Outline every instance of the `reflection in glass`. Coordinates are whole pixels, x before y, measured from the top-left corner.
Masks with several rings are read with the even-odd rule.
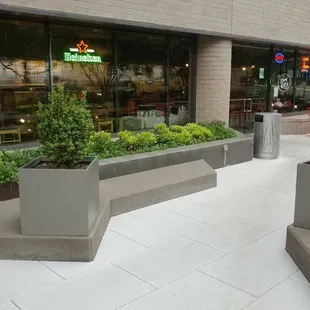
[[[272,109],[282,113],[292,112],[294,108],[293,101],[293,90],[294,68],[294,50],[286,49],[275,49],[272,61],[271,74],[271,95]],[[277,55],[283,55],[283,59],[277,60]]]
[[[118,35],[117,42],[117,60],[118,68],[124,72],[119,80],[118,87],[118,104],[119,130],[130,130],[134,131],[154,128],[155,125],[164,122],[168,112],[167,105],[167,75],[166,71],[168,44],[165,36],[160,36],[141,34],[123,33]]]
[[[36,139],[36,112],[39,102],[45,103],[46,99],[48,80],[47,43],[45,29],[41,23],[30,23],[15,21],[6,21],[2,20],[0,23],[0,37],[2,44],[0,52],[0,144],[12,142],[18,142]]]
[[[253,46],[234,45],[232,51],[231,87],[229,123],[230,127],[244,130],[244,131],[252,129],[254,124],[254,114],[257,112],[266,112],[266,102],[268,78],[268,73],[269,57],[270,53],[268,48],[257,47]]]
[[[297,64],[296,73],[296,83],[295,104],[294,109],[298,111],[307,110],[310,106],[310,51],[298,51],[297,56],[296,66]]]

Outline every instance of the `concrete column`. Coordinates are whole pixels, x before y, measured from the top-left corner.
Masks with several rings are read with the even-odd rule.
[[[228,39],[218,38],[201,35],[198,39],[197,64],[197,77],[196,100],[196,122],[216,120],[215,119],[225,121],[228,125],[229,117],[229,103],[230,97],[231,75],[232,42]]]

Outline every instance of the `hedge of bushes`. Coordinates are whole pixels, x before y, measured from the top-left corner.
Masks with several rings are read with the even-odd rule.
[[[128,131],[123,131],[118,134],[119,139],[111,139],[111,134],[106,132],[98,132],[92,135],[88,147],[88,154],[97,156],[102,159],[138,153],[148,152],[156,150],[161,150],[174,147],[194,144],[236,137],[236,133],[231,129],[226,127],[224,122],[219,121],[215,121],[208,123],[204,123],[198,124],[190,123],[184,126],[175,125],[168,127],[164,124],[160,124],[156,126],[153,132],[147,132],[135,133]],[[39,147],[38,149],[34,149],[7,151],[0,151],[0,184],[7,184],[17,182],[17,176],[18,168],[22,166],[43,153]]]

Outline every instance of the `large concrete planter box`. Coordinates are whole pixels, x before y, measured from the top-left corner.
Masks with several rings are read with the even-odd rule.
[[[294,225],[298,227],[310,230],[310,192],[309,188],[310,180],[310,161],[302,163],[299,163],[297,167],[296,193],[295,202],[295,206]]]
[[[170,149],[124,156],[100,160],[99,164],[100,180],[108,179],[141,172],[189,162],[199,160],[203,160],[209,164],[214,169],[225,167],[227,165],[233,165],[253,160],[252,159],[253,153],[253,138],[239,133],[237,137],[228,139],[220,140],[192,145],[173,148]]]
[[[87,169],[36,169],[35,166],[42,161],[48,161],[48,158],[39,157],[26,165],[19,170],[19,186],[20,202],[21,234],[37,235],[88,236],[99,213],[99,178],[98,159],[90,158],[85,158],[84,162],[88,164]]]

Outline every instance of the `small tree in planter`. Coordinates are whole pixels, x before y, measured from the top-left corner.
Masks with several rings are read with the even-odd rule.
[[[38,113],[38,132],[43,153],[48,157],[39,157],[27,164],[19,170],[19,188],[20,194],[21,228],[23,234],[58,235],[88,235],[99,212],[99,178],[98,159],[85,157],[90,137],[94,130],[90,114],[85,105],[85,94],[78,97],[65,92],[63,86],[57,86],[49,95],[49,105],[40,105]]]

